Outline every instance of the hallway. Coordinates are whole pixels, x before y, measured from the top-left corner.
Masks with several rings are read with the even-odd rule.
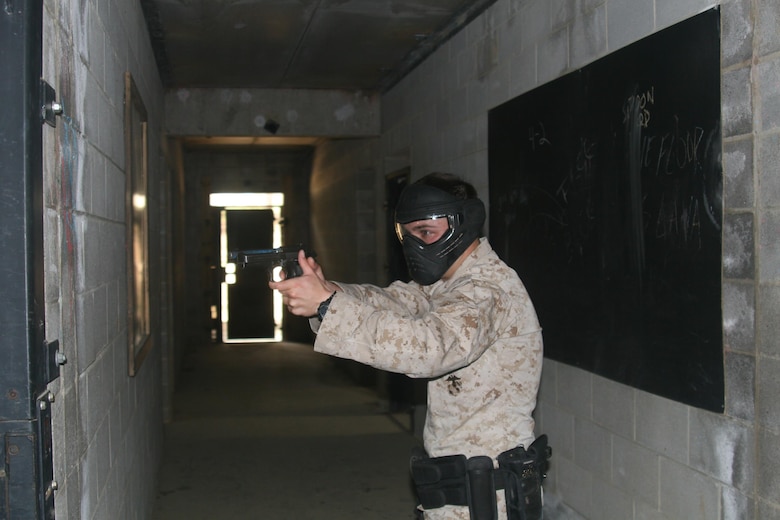
[[[294,343],[212,344],[193,349],[186,359],[174,398],[174,421],[166,425],[165,445],[154,520],[245,519],[348,520],[412,519],[415,501],[408,474],[408,460],[412,447],[419,443],[411,434],[408,415],[387,415],[372,388],[357,387],[333,359],[313,352],[310,345]]]

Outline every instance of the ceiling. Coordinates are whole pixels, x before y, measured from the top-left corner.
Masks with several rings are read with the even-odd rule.
[[[160,74],[166,87],[209,88],[336,89],[383,91],[388,89],[444,42],[496,0],[140,0],[149,28]]]

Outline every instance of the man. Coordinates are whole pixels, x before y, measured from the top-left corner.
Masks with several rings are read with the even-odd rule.
[[[491,471],[499,455],[520,445],[528,447],[534,440],[534,411],[542,364],[542,336],[535,310],[522,282],[514,271],[501,261],[482,234],[486,211],[472,186],[450,174],[433,173],[408,186],[402,193],[396,209],[396,228],[413,282],[395,282],[385,288],[364,284],[344,284],[327,281],[317,263],[299,252],[303,276],[268,284],[281,292],[291,313],[302,316],[314,316],[311,323],[317,335],[314,347],[316,351],[361,362],[377,368],[428,380],[428,405],[423,438],[428,457],[413,472],[427,520],[456,519],[485,519],[506,518],[505,496]],[[442,490],[439,478],[453,468],[458,485],[456,490]],[[466,491],[463,486],[482,486],[490,492]],[[469,479],[461,475],[474,468]]]

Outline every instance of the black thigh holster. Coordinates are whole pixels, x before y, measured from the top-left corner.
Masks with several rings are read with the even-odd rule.
[[[542,483],[545,477],[552,451],[547,442],[547,435],[542,435],[526,450],[522,445],[498,455],[498,469],[494,469],[493,459],[484,455],[467,458],[463,455],[454,455],[432,458],[422,453],[413,454],[411,461],[411,471],[420,504],[426,510],[439,508],[448,505],[468,506],[471,520],[497,520],[496,490],[504,489],[507,505],[508,520],[540,520],[542,516]]]
[[[504,478],[504,488],[507,506],[507,514],[508,520],[542,520],[542,483],[546,476],[552,451],[546,435],[541,435],[526,449],[522,446],[501,453],[497,459]]]

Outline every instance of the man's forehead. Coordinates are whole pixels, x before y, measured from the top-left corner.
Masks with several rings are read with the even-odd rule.
[[[414,221],[403,224],[404,227],[410,227],[433,226],[439,226],[447,223],[447,218],[438,216]]]

